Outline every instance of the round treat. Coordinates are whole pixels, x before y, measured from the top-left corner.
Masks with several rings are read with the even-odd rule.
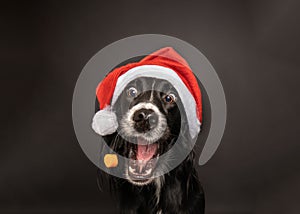
[[[104,157],[104,163],[107,168],[109,168],[116,167],[118,164],[118,158],[116,154],[106,154]]]

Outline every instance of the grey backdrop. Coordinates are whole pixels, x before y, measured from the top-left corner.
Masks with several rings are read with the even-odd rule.
[[[131,35],[149,33],[164,34],[180,38],[190,43],[200,50],[214,66],[223,85],[226,94],[228,113],[227,124],[222,143],[213,157],[207,164],[197,168],[206,193],[206,210],[208,214],[227,213],[249,213],[253,214],[278,213],[299,213],[300,184],[299,101],[300,54],[299,5],[296,0],[230,1],[176,1],[135,1],[55,2],[2,3],[0,11],[1,47],[1,103],[2,111],[0,161],[0,213],[115,213],[115,201],[97,189],[96,176],[96,168],[82,152],[73,131],[71,111],[72,95],[76,80],[86,62],[99,50],[112,42]]]

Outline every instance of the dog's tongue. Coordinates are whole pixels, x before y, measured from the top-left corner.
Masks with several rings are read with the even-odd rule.
[[[147,145],[148,144],[144,145],[146,142],[145,140],[138,138],[137,155],[137,160],[142,160],[147,161],[151,159],[154,155],[156,152],[157,148],[157,144],[155,143]]]

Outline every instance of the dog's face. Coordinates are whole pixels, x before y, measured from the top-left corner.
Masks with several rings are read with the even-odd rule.
[[[120,140],[114,140],[112,147],[120,154],[130,159],[125,166],[125,173],[128,180],[132,183],[138,185],[144,185],[150,183],[153,179],[154,171],[159,169],[156,167],[160,156],[171,148],[180,133],[181,121],[181,117],[179,108],[180,100],[174,87],[168,81],[152,78],[143,77],[134,80],[127,85],[125,89],[119,97],[115,105],[115,110],[120,125],[118,131],[117,138],[122,138],[122,145],[115,145],[120,144]]]

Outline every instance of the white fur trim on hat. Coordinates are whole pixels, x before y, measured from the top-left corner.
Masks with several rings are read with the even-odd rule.
[[[98,134],[102,136],[108,135],[113,133],[117,130],[118,126],[117,118],[115,113],[112,110],[110,106],[108,106],[102,110],[99,111],[94,115],[92,123],[92,127],[94,131]]]

